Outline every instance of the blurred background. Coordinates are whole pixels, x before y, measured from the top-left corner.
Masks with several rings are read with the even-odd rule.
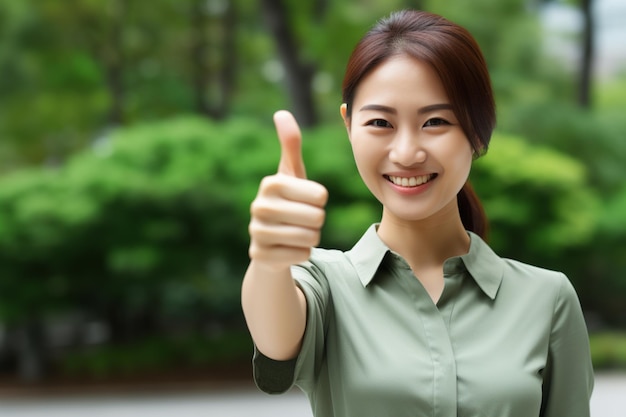
[[[486,54],[497,96],[499,122],[488,155],[476,162],[471,178],[491,221],[490,243],[500,255],[566,272],[578,291],[591,334],[593,358],[597,370],[626,369],[626,3],[621,0],[308,0],[229,0],[0,0],[0,388],[135,383],[250,380],[251,343],[240,312],[239,289],[247,259],[249,207],[261,178],[276,171],[279,150],[270,116],[279,108],[292,109],[304,129],[304,150],[308,176],[328,186],[330,199],[323,246],[348,249],[381,213],[377,203],[360,183],[338,111],[344,66],[355,43],[377,19],[396,9],[410,7],[437,12],[470,29]]]

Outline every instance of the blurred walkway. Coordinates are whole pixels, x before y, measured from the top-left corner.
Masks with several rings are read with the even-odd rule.
[[[190,394],[174,393],[124,395],[60,396],[41,398],[0,398],[0,416],[15,417],[169,417],[175,416],[186,417],[245,417],[249,416],[260,417],[311,417],[308,403],[302,394],[294,391],[279,397],[267,396],[251,388],[205,393],[195,392]]]
[[[221,416],[232,417],[311,417],[308,402],[300,391],[293,391],[281,396],[271,396],[260,393],[251,386],[234,387],[209,390],[194,388],[192,393],[170,392],[160,392],[141,394],[105,394],[80,395],[58,394],[54,396],[8,396],[0,393],[0,415],[12,417],[162,417],[168,416],[193,417]],[[596,387],[592,401],[592,417],[623,417],[626,409],[626,374],[602,374],[597,376]]]

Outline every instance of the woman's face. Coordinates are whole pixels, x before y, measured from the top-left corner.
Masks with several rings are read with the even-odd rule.
[[[439,217],[444,221],[447,214],[458,214],[456,196],[468,178],[472,161],[472,148],[456,118],[439,77],[429,65],[410,57],[401,55],[384,62],[361,80],[355,95],[350,119],[346,119],[346,106],[342,106],[341,112],[347,127],[357,167],[365,183],[373,194],[384,206],[383,219],[390,216],[402,221],[419,221]]]

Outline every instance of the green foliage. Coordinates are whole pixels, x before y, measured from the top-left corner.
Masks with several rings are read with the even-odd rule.
[[[575,157],[587,167],[592,184],[605,193],[610,193],[622,184],[625,171],[623,162],[626,158],[626,143],[622,137],[626,127],[626,120],[622,115],[623,110],[618,107],[595,111],[590,111],[577,108],[575,106],[549,101],[522,103],[499,112],[503,116],[501,125],[509,131],[522,135],[539,146],[549,146]]]
[[[110,345],[94,347],[83,351],[69,353],[61,362],[59,371],[63,376],[80,377],[85,376],[96,379],[111,377],[143,375],[178,369],[196,369],[209,366],[226,364],[248,358],[252,351],[252,344],[248,333],[232,332],[211,338],[195,335],[175,339],[159,337],[154,337],[123,345]]]
[[[626,102],[626,72],[619,77],[615,79],[602,80],[602,82],[596,83],[596,87],[593,99],[598,111],[609,111],[611,112],[616,109],[622,108]]]
[[[596,370],[607,369],[626,369],[626,334],[622,333],[618,333],[604,332],[606,333],[590,334],[590,344],[592,361]]]
[[[542,42],[542,32],[536,10],[532,9],[527,0],[477,0],[470,2],[451,0],[425,0],[427,10],[440,14],[468,29],[480,46],[488,64],[499,108],[503,105],[531,99],[554,97],[558,93],[561,97],[564,77],[562,73],[554,74],[553,66],[545,65],[551,60],[542,55],[542,49],[538,47]]]
[[[626,187],[622,187],[620,191],[614,194],[614,196],[608,200],[604,208],[604,212],[601,217],[600,224],[602,231],[608,235],[618,238],[626,234]]]
[[[623,139],[623,133],[626,129],[626,119],[622,116],[624,97],[619,92],[623,90],[623,80],[603,80],[595,94],[596,109],[588,110],[581,109],[552,97],[536,97],[527,101],[511,102],[499,108],[500,124],[502,130],[524,136],[533,147],[548,147],[577,160],[587,173],[589,187],[597,197],[593,203],[591,199],[563,199],[559,203],[572,219],[585,217],[583,213],[595,212],[596,224],[592,240],[586,245],[580,246],[540,261],[544,265],[566,272],[575,283],[584,308],[588,311],[599,313],[605,323],[617,326],[626,326],[626,312],[623,307],[626,290],[626,254],[624,245],[626,202],[624,195],[624,183],[626,152],[626,143]],[[572,230],[565,228],[562,236],[569,236],[572,231],[575,237],[579,228],[573,226]],[[590,206],[597,206],[590,211]]]
[[[532,145],[514,136],[496,134],[487,155],[477,161],[474,168],[473,179],[492,226],[491,238],[494,245],[510,256],[520,259],[535,260],[545,259],[546,255],[561,251],[565,248],[583,245],[590,241],[596,229],[596,223],[600,210],[598,198],[585,184],[587,179],[585,167],[577,161],[548,148]]]
[[[227,311],[234,311],[238,282],[231,280],[226,297],[222,275],[232,278],[243,271],[247,257],[246,229],[248,206],[256,189],[249,184],[275,168],[260,156],[272,150],[271,141],[259,140],[263,129],[242,119],[220,127],[200,118],[182,118],[171,122],[142,126],[115,133],[91,152],[82,152],[59,170],[40,169],[21,172],[3,178],[0,187],[0,256],[2,263],[0,315],[6,320],[16,320],[37,306],[41,311],[79,306],[100,315],[114,304],[124,315],[155,308],[173,298],[164,293],[172,287],[184,285],[194,289],[187,291],[197,295],[193,301],[206,307],[225,308],[224,301],[229,300]],[[210,295],[213,287],[222,287],[215,298]]]

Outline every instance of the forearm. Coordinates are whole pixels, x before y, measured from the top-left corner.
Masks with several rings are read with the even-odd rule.
[[[299,351],[306,324],[306,300],[303,293],[295,284],[289,268],[276,270],[266,267],[262,263],[253,260],[250,264],[243,281],[242,290],[242,307],[249,330],[257,348],[267,357],[277,360],[287,360],[296,357]]]
[[[328,198],[328,192],[322,185],[306,179],[306,173],[301,153],[301,135],[298,125],[290,113],[284,111],[275,113],[274,118],[281,147],[281,156],[277,175],[269,175],[262,180],[256,197],[251,205],[251,218],[249,229],[251,240],[249,252],[251,262],[244,278],[242,289],[242,306],[249,330],[258,349],[267,357],[277,360],[287,360],[296,357],[299,352],[306,325],[306,300],[301,290],[297,288],[291,275],[290,266],[306,261],[311,251],[319,242],[325,215],[324,207]]]

